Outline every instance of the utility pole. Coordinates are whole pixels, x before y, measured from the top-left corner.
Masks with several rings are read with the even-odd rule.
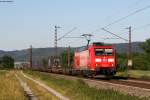
[[[132,66],[132,49],[131,36],[131,26],[127,28],[125,28],[129,30],[129,38],[128,51],[128,67],[131,68]]]
[[[57,41],[58,41],[57,36],[57,32],[58,28],[62,28],[58,26],[55,26],[55,31],[54,35],[55,33],[54,40],[55,53],[54,61],[55,67],[58,67],[59,66],[59,62],[60,62],[58,58],[58,54]]]
[[[57,26],[55,26],[55,32],[54,41],[55,53],[55,57],[57,58],[58,57],[58,53],[57,42],[58,41],[57,36],[57,29],[61,27]]]
[[[70,66],[70,47],[69,45],[67,52],[67,57],[68,55],[67,59],[68,57],[68,69]]]
[[[30,57],[29,60],[30,58],[30,68],[32,68],[32,44],[29,49],[29,53]]]

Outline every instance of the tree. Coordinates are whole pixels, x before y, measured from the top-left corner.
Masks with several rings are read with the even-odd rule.
[[[0,58],[0,66],[2,62]]]
[[[146,54],[150,55],[150,39],[147,39],[146,42],[145,42],[141,45],[142,49],[146,52]]]
[[[147,39],[141,46],[141,47],[145,52],[144,56],[146,57],[143,57],[143,60],[145,60],[145,64],[147,64],[146,69],[150,69],[150,65],[149,67],[150,63],[150,39]]]
[[[45,71],[48,67],[48,60],[44,58],[42,60],[42,64],[44,68]]]
[[[147,39],[146,42],[144,42],[141,46],[143,50],[144,50],[146,55],[144,56],[148,57],[146,59],[149,63],[150,61],[150,39]]]
[[[67,51],[65,51],[61,54],[60,58],[61,56],[61,62],[63,67],[69,66],[68,65],[68,55]],[[70,51],[70,62],[71,66],[69,67],[72,67],[73,61],[74,53],[71,49]]]
[[[9,69],[14,68],[14,60],[11,56],[5,55],[1,58],[3,59],[1,61],[3,68],[8,68]]]
[[[140,54],[133,57],[133,69],[140,70],[150,70],[148,65],[148,61],[147,61],[145,56],[142,54]]]
[[[0,69],[2,66],[1,67],[2,62],[0,58],[0,60]]]
[[[124,53],[120,54],[117,53],[117,71],[125,71],[127,68],[126,64],[127,66],[127,54]]]

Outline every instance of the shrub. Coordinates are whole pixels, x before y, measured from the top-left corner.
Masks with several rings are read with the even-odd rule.
[[[10,56],[6,55],[2,57],[1,63],[3,68],[10,69],[14,68],[14,59]]]

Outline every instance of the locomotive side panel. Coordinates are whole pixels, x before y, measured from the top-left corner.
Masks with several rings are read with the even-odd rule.
[[[88,69],[88,64],[89,54],[89,50],[85,50],[85,51],[80,52],[80,69]]]
[[[80,67],[80,53],[76,52],[74,54],[74,67],[75,69],[79,69]]]
[[[89,61],[89,50],[84,50],[86,51],[76,52],[75,51],[74,58],[74,66],[75,64],[74,68],[76,69],[80,69],[80,70],[84,69],[87,70],[88,69]]]

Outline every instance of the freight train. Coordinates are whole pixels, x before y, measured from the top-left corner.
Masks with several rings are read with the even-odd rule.
[[[102,43],[94,43],[90,45],[82,48],[83,49],[78,49],[74,51],[74,63],[72,68],[65,68],[60,66],[56,66],[52,64],[49,70],[52,72],[61,73],[65,73],[75,75],[81,74],[84,75],[93,76],[100,75],[113,76],[116,72],[117,65],[116,56],[116,51],[114,46],[110,45],[105,45]],[[59,61],[57,60],[51,60],[51,63],[52,61],[55,65],[55,61]],[[58,65],[58,62],[57,63]]]

